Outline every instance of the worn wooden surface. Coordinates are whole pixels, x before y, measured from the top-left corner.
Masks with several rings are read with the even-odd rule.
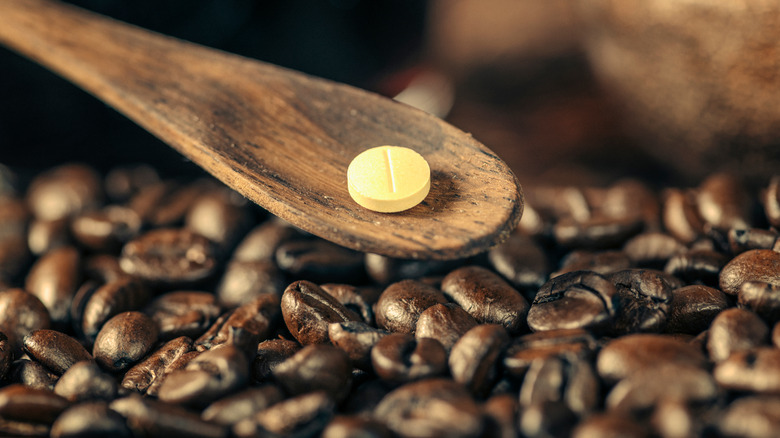
[[[467,134],[434,117],[372,93],[160,35],[61,4],[40,0],[0,0],[0,43],[48,67],[109,104],[239,192],[276,215],[309,232],[354,249],[397,257],[442,259],[462,257],[480,252],[504,240],[522,215],[523,194],[512,172],[495,154]],[[374,213],[359,206],[349,197],[345,171],[352,158],[367,148],[386,144],[410,147],[421,153],[430,164],[433,179],[430,194],[420,205],[399,214]]]

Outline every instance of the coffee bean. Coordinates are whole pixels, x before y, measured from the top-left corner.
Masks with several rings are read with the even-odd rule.
[[[148,165],[142,164],[136,165],[125,165],[112,168],[106,175],[104,179],[104,186],[107,196],[115,202],[125,201],[135,194],[141,189],[145,187],[159,182],[159,175],[156,169]]]
[[[236,248],[231,259],[238,262],[270,262],[274,260],[275,254],[277,249],[282,243],[295,237],[301,237],[297,230],[290,225],[282,220],[277,218],[271,218],[252,229],[243,239]]]
[[[68,369],[60,378],[57,382],[54,388],[54,393],[61,396],[70,402],[79,402],[96,399],[110,401],[116,397],[117,393],[117,384],[114,378],[110,375],[102,371],[94,361],[82,361],[75,364]]]
[[[679,253],[683,252],[686,248],[679,240],[671,235],[657,231],[649,231],[637,235],[628,240],[623,246],[623,250],[634,264],[640,267],[662,268],[668,259]]]
[[[66,438],[107,436],[122,438],[129,438],[133,435],[127,426],[123,417],[109,408],[107,403],[98,401],[83,403],[70,407],[63,412],[52,425],[51,432],[51,438]]]
[[[112,317],[122,312],[140,310],[151,298],[151,293],[145,285],[131,278],[125,277],[107,283],[95,289],[85,301],[80,320],[81,332],[88,341],[93,342],[103,325]]]
[[[272,373],[275,378],[288,394],[295,396],[315,391],[323,391],[332,399],[337,401],[343,400],[350,389],[352,366],[348,356],[340,349],[329,345],[313,344],[304,347],[293,355],[276,366]]]
[[[545,437],[558,437],[569,436],[574,425],[577,421],[576,415],[562,402],[545,402],[526,407],[525,409],[521,410],[518,421],[518,428],[522,436],[538,438]]]
[[[278,247],[275,254],[275,259],[278,267],[283,271],[296,278],[322,283],[335,282],[355,282],[360,280],[365,271],[363,263],[364,256],[360,253],[324,240],[312,240],[306,239],[286,242]]]
[[[561,262],[561,266],[559,270],[551,274],[552,278],[569,272],[585,270],[592,271],[604,275],[624,270],[632,267],[631,261],[623,251],[619,251],[613,250],[596,252],[584,250],[574,250],[567,255]]]
[[[371,351],[371,363],[376,374],[381,378],[390,382],[406,382],[439,375],[445,371],[447,366],[447,353],[443,346],[436,340],[428,338],[415,338],[408,334],[392,333],[379,340]]]
[[[683,438],[703,435],[702,431],[703,427],[685,403],[672,399],[661,400],[654,410],[650,421],[654,429],[661,438]]]
[[[780,228],[780,174],[772,178],[766,190],[763,195],[762,200],[766,217],[769,222],[773,227]]]
[[[483,405],[483,410],[486,415],[488,436],[500,438],[512,438],[517,436],[516,427],[519,408],[519,404],[514,395],[510,394],[498,394],[487,399]]]
[[[759,393],[776,394],[780,393],[780,350],[769,347],[760,347],[752,349],[734,352],[726,359],[718,363],[713,370],[713,375],[718,384],[729,390]]]
[[[723,436],[733,436],[758,438],[773,436],[780,427],[780,397],[774,396],[761,395],[757,396],[749,396],[737,399],[730,404],[723,415],[719,420],[718,429]]]
[[[192,283],[210,276],[215,270],[217,266],[213,244],[208,239],[189,230],[172,228],[151,230],[130,241],[123,247],[120,259],[120,266],[127,273],[148,281],[167,284],[173,284]]]
[[[558,244],[570,248],[612,248],[623,244],[626,240],[642,231],[643,223],[640,219],[630,217],[624,218],[600,217],[594,217],[584,221],[577,221],[573,219],[567,218],[558,221],[553,228],[553,234]]]
[[[159,394],[160,389],[169,376],[176,371],[184,369],[189,363],[202,354],[202,352],[196,350],[192,350],[186,352],[175,358],[164,368],[164,372],[153,381],[146,390],[146,396],[157,397]]]
[[[675,280],[658,271],[642,269],[628,269],[611,274],[607,277],[614,283],[618,305],[618,311],[614,323],[615,333],[652,332],[660,332],[666,324],[666,320],[672,298],[672,290],[677,284]]]
[[[54,220],[69,217],[98,206],[102,197],[102,186],[98,175],[94,170],[82,164],[71,163],[62,165],[40,174],[32,181],[26,195],[27,203],[36,218],[47,220]]]
[[[368,418],[353,416],[344,416],[336,415],[328,424],[322,433],[322,438],[366,437],[364,438],[390,438],[393,436],[389,429],[381,423],[375,420]]]
[[[697,281],[712,286],[717,286],[720,272],[723,267],[728,261],[726,256],[715,251],[704,249],[706,250],[693,250],[678,254],[669,259],[664,268],[664,272],[675,276],[689,283]]]
[[[560,329],[539,332],[516,338],[506,351],[504,355],[503,364],[506,370],[512,375],[518,377],[523,377],[534,360],[560,356],[588,357],[596,348],[596,341],[592,334],[582,329]]]
[[[767,230],[759,228],[731,228],[728,233],[728,239],[731,251],[736,254],[755,249],[772,249],[780,237],[777,231]]]
[[[20,421],[29,421],[41,423],[50,424],[56,419],[58,415],[68,407],[68,401],[49,390],[43,389],[30,388],[19,384],[13,384],[0,389],[0,416],[6,419]]]
[[[550,357],[533,361],[525,376],[520,391],[519,399],[521,406],[528,407],[537,406],[549,403],[563,402],[570,411],[577,414],[586,414],[596,409],[599,399],[599,388],[598,381],[592,368],[587,361],[575,358]]]
[[[242,329],[249,338],[248,342],[254,351],[259,341],[266,339],[271,329],[276,322],[280,315],[280,299],[275,294],[265,294],[223,315],[199,338],[194,342],[197,349],[210,349],[228,341],[231,329]]]
[[[513,233],[506,242],[491,249],[488,254],[488,258],[494,270],[507,279],[513,285],[522,290],[537,290],[545,281],[550,270],[547,257],[542,248],[529,237],[519,233]]]
[[[158,402],[136,394],[114,400],[109,406],[111,410],[116,412],[124,417],[134,436],[162,437],[185,436],[195,438],[222,438],[227,437],[227,429],[223,426],[201,420],[199,416],[178,406]]]
[[[131,277],[120,268],[119,260],[115,255],[107,254],[93,254],[84,260],[83,269],[86,277],[101,283],[107,283],[124,278]]]
[[[704,220],[700,215],[698,207],[696,203],[696,196],[694,192],[677,189],[668,189],[665,191],[662,211],[662,219],[664,227],[669,233],[680,241],[686,244],[691,243],[704,233]]]
[[[603,202],[599,209],[605,216],[623,218],[639,218],[644,224],[644,228],[650,230],[656,230],[660,228],[660,215],[661,207],[659,198],[645,183],[635,179],[623,179],[616,182],[606,190]]]
[[[260,436],[269,434],[279,436],[318,436],[330,421],[334,414],[335,408],[334,402],[323,392],[314,392],[290,398],[275,404],[268,408],[259,412],[251,420],[244,420],[236,424],[233,429],[233,435],[240,438]]]
[[[773,324],[780,320],[780,284],[771,284],[763,282],[753,281],[749,281],[742,284],[739,291],[738,300],[739,306],[752,310],[768,323]]]
[[[196,338],[205,332],[219,316],[221,311],[214,295],[208,292],[192,291],[174,291],[159,296],[145,307],[144,312],[157,324],[160,339],[167,340],[182,336]]]
[[[33,265],[28,274],[25,283],[25,290],[38,297],[46,307],[53,323],[63,324],[68,321],[71,300],[81,282],[81,257],[78,251],[72,247],[62,247],[53,250],[43,256]]]
[[[333,345],[344,351],[355,366],[362,369],[367,370],[371,369],[371,350],[378,341],[388,334],[388,332],[373,327],[365,323],[356,321],[351,322],[333,323],[330,324],[328,330],[329,337]]]
[[[772,340],[772,344],[776,347],[780,348],[780,323],[776,323],[772,331],[772,335],[771,336]]]
[[[374,324],[374,313],[372,308],[378,299],[381,290],[370,288],[360,288],[345,284],[335,284],[331,283],[321,285],[322,289],[335,298],[343,305],[357,314],[360,315],[363,321],[368,324]]]
[[[574,328],[604,329],[610,325],[615,315],[616,289],[612,282],[600,275],[589,271],[575,271],[551,279],[540,288],[528,312],[527,322],[530,328],[535,331]]]
[[[18,383],[30,388],[53,390],[59,376],[54,374],[41,364],[28,359],[20,359],[13,362],[10,369],[8,380],[12,383]]]
[[[21,354],[23,338],[32,331],[40,329],[48,329],[50,325],[49,313],[43,303],[34,295],[30,294],[19,288],[13,288],[0,291],[0,331],[8,337],[8,349],[17,357]]]
[[[302,279],[289,285],[282,296],[281,303],[281,312],[286,325],[292,335],[303,345],[329,342],[328,325],[336,322],[359,321],[360,316],[348,309],[317,285]]]
[[[459,265],[459,260],[425,260],[403,259],[392,258],[376,254],[369,253],[365,255],[364,263],[366,271],[371,278],[378,284],[384,285],[409,279],[419,279],[445,273],[453,269]]]
[[[416,325],[415,337],[419,339],[424,338],[436,339],[445,349],[449,353],[452,347],[461,336],[469,330],[478,324],[473,317],[457,304],[449,303],[447,304],[436,304],[428,308],[421,313]]]
[[[144,221],[155,227],[164,227],[177,226],[183,222],[188,212],[202,195],[218,187],[212,179],[201,179],[184,185],[168,181],[164,181],[160,183],[148,186],[143,189],[129,201],[130,207],[137,211]]]
[[[285,284],[283,275],[273,262],[265,260],[257,261],[234,261],[228,264],[224,274],[217,286],[216,293],[219,304],[224,308],[234,308],[242,305],[264,294],[273,294],[281,296]]]
[[[40,256],[56,248],[66,246],[71,243],[71,236],[69,228],[70,222],[66,217],[61,219],[49,220],[36,219],[30,222],[29,228],[27,231],[27,244],[31,253]]]
[[[732,308],[721,312],[713,321],[710,327],[706,346],[711,360],[717,362],[725,360],[732,354],[738,351],[748,350],[766,343],[769,332],[767,325],[754,313],[748,310]]]
[[[742,284],[748,281],[761,281],[771,284],[780,285],[780,252],[769,250],[751,250],[738,255],[725,265],[721,271],[719,279],[720,289],[724,292],[731,295],[737,295]]]
[[[474,394],[478,396],[485,396],[491,388],[497,377],[500,369],[500,356],[509,342],[509,337],[503,326],[492,324],[475,326],[463,335],[453,346],[449,356],[448,362],[451,373],[455,381],[464,385]]]
[[[437,289],[415,280],[404,280],[392,284],[385,289],[377,302],[375,309],[376,322],[379,327],[392,332],[407,333],[414,333],[419,315],[426,309],[435,304],[443,304],[447,302],[445,296]]]
[[[211,240],[223,253],[235,245],[242,234],[246,232],[249,225],[250,217],[246,198],[225,187],[220,187],[203,193],[196,199],[188,210],[185,219],[185,227]]]
[[[257,353],[252,364],[252,376],[256,382],[263,382],[270,378],[274,369],[281,363],[293,355],[302,348],[301,345],[294,341],[282,339],[271,339],[259,343],[257,347]]]
[[[700,333],[708,328],[715,317],[721,312],[730,306],[727,296],[719,290],[711,287],[700,285],[691,285],[672,290],[672,299],[667,316],[666,333],[685,333],[694,335]]]
[[[740,180],[733,175],[722,173],[717,173],[708,177],[699,185],[696,195],[696,202],[700,216],[709,225],[715,228],[726,230],[736,227],[743,228],[750,222],[751,198]]]
[[[671,398],[690,403],[704,403],[714,400],[718,394],[718,387],[712,376],[706,370],[699,367],[675,364],[665,364],[658,367],[645,367],[622,380],[612,388],[605,401],[607,409],[622,412],[638,412],[649,408],[657,404],[660,400]]]
[[[102,209],[85,212],[74,218],[71,223],[71,232],[76,241],[82,246],[94,251],[112,251],[139,234],[142,224],[141,219],[135,211],[127,207],[115,205],[110,205]]]
[[[170,372],[171,365],[178,359],[188,352],[192,351],[192,339],[185,337],[180,337],[169,341],[128,370],[125,374],[121,382],[121,387],[125,389],[136,391],[143,394],[155,381]]]
[[[707,359],[703,352],[682,341],[664,335],[642,334],[633,334],[612,340],[602,348],[598,354],[596,365],[599,376],[607,382],[612,383],[628,378],[646,368],[656,368],[668,364],[704,368],[707,364]]]
[[[41,329],[30,332],[23,340],[24,351],[34,360],[40,363],[56,374],[61,375],[70,367],[77,362],[85,360],[92,360],[92,357],[80,343],[73,338],[61,332],[51,330]]]
[[[572,438],[594,438],[613,437],[636,438],[649,438],[651,435],[642,425],[622,415],[616,414],[602,413],[590,417],[578,425],[572,432]]]
[[[206,407],[200,415],[203,420],[227,426],[235,424],[240,421],[249,418],[256,413],[282,401],[283,395],[280,389],[275,385],[268,384],[255,388],[250,388],[229,396],[220,399]]]
[[[6,285],[2,288],[11,287],[11,283],[15,282],[16,278],[22,275],[25,268],[28,264],[30,256],[27,243],[22,235],[5,236],[0,239],[0,285]]]
[[[96,337],[93,349],[93,355],[98,363],[104,368],[112,372],[122,371],[127,369],[142,359],[152,348],[158,340],[158,330],[153,320],[139,312],[130,311],[121,313],[111,318],[105,323]]]

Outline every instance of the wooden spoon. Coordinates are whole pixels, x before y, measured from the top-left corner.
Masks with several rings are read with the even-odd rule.
[[[400,258],[443,259],[463,257],[481,252],[503,241],[518,222],[523,210],[523,194],[512,172],[497,156],[472,137],[437,118],[375,94],[242,57],[167,37],[69,6],[42,0],[0,0],[0,42],[53,70],[110,105],[240,193],[294,225],[346,247]],[[398,145],[414,149],[426,158],[432,171],[431,193],[422,203],[404,212],[391,214],[373,212],[357,205],[348,194],[346,170],[351,160],[363,150],[380,145]]]

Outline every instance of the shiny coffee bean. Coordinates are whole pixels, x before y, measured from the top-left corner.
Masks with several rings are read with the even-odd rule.
[[[773,436],[780,427],[780,396],[757,395],[744,397],[734,400],[728,407],[718,422],[718,430],[722,436],[760,438]]]
[[[780,175],[775,175],[770,181],[768,187],[764,193],[762,199],[765,214],[768,221],[774,228],[780,228]]]
[[[363,263],[363,254],[337,245],[325,240],[311,240],[307,239],[286,242],[278,247],[275,254],[276,263],[279,268],[293,277],[321,283],[336,282],[354,282],[360,279],[365,271]]]
[[[122,388],[138,392],[143,394],[154,382],[171,371],[171,365],[178,359],[193,349],[191,339],[186,337],[179,337],[167,342],[131,368],[125,373],[121,383]]]
[[[331,283],[321,285],[322,289],[335,298],[346,307],[361,316],[363,322],[370,324],[374,324],[374,317],[373,306],[379,298],[381,290],[374,288],[360,288],[345,284],[335,284]]]
[[[421,313],[416,325],[415,337],[419,339],[424,338],[436,339],[445,349],[448,353],[460,337],[469,330],[477,325],[476,320],[458,305],[453,303],[446,304],[436,304],[428,308]]]
[[[328,424],[322,433],[322,438],[352,438],[356,437],[375,438],[390,438],[393,436],[389,429],[382,423],[368,417],[350,416],[336,415]]]
[[[613,383],[632,376],[646,368],[657,368],[667,364],[704,368],[707,364],[707,359],[703,352],[684,342],[665,335],[643,334],[634,334],[617,338],[609,342],[600,350],[596,363],[596,368],[600,377],[608,383]]]
[[[129,277],[124,277],[107,283],[95,289],[85,301],[80,322],[82,335],[92,343],[103,326],[111,317],[123,312],[139,310],[143,308],[151,298],[151,292],[145,285]]]
[[[576,271],[587,270],[605,275],[624,270],[632,267],[631,261],[625,253],[621,251],[612,250],[595,252],[584,250],[575,250],[566,255],[561,262],[561,266],[559,270],[551,274],[551,277],[555,277],[565,273]]]
[[[126,370],[142,359],[152,348],[158,340],[158,330],[154,321],[142,313],[131,311],[121,313],[108,320],[97,334],[93,348],[93,355],[95,359],[103,368],[113,372]]]
[[[129,201],[129,206],[138,212],[145,222],[155,227],[168,227],[182,224],[188,212],[203,194],[215,189],[217,185],[213,180],[205,178],[183,185],[169,181],[165,181],[145,187]]]
[[[98,401],[83,403],[69,407],[56,419],[51,428],[51,438],[67,438],[107,436],[121,438],[130,438],[132,434],[123,417],[109,408],[107,402]]]
[[[120,259],[120,267],[127,273],[148,281],[167,284],[173,284],[192,283],[210,276],[216,269],[217,263],[213,244],[206,238],[187,229],[177,229],[171,228],[151,230],[126,243],[123,248]]]
[[[703,435],[703,422],[699,421],[694,415],[691,409],[684,403],[677,400],[670,399],[662,400],[654,410],[650,422],[652,427],[661,438],[683,438]]]
[[[717,286],[720,272],[723,267],[728,262],[728,258],[724,255],[715,251],[704,249],[702,250],[693,250],[678,254],[669,259],[664,268],[664,272],[675,276],[689,283],[698,282],[713,286]]]
[[[728,308],[730,304],[726,294],[717,289],[701,285],[691,285],[672,290],[672,299],[667,316],[666,333],[683,333],[695,335],[707,329],[713,320],[719,313]]]
[[[334,345],[344,351],[355,366],[365,370],[371,369],[371,350],[377,342],[389,333],[383,330],[375,328],[365,323],[357,321],[334,323],[329,324],[328,332],[330,340]]]
[[[43,303],[34,295],[30,294],[19,288],[13,288],[0,291],[0,331],[8,337],[8,345],[16,357],[20,356],[24,337],[32,331],[40,329],[48,329],[50,325],[49,313]]]
[[[738,296],[738,302],[739,306],[752,310],[768,323],[773,324],[780,320],[780,284],[771,284],[763,282],[753,281],[748,281],[741,285]]]
[[[246,198],[225,187],[221,187],[203,193],[196,199],[188,210],[185,219],[185,227],[211,240],[223,252],[228,250],[234,246],[242,234],[246,232],[250,221],[250,215]]]
[[[607,396],[605,402],[607,409],[622,412],[639,412],[655,405],[661,400],[669,398],[675,399],[689,403],[703,403],[710,402],[718,396],[718,386],[710,373],[706,369],[682,365],[666,364],[659,367],[646,367],[624,379],[614,386]]]
[[[328,343],[328,325],[336,322],[359,321],[361,316],[348,309],[320,287],[313,283],[301,279],[289,285],[282,296],[281,303],[281,310],[284,321],[291,334],[303,345],[322,343]]]
[[[424,260],[402,259],[392,258],[376,254],[366,253],[364,262],[366,271],[372,280],[378,284],[385,285],[409,279],[418,279],[443,274],[455,268],[460,264],[458,260],[441,261],[437,260]]]
[[[575,271],[550,279],[538,292],[528,312],[527,322],[530,328],[535,331],[576,328],[586,328],[599,330],[604,329],[612,323],[616,310],[617,293],[615,287],[611,281],[601,275],[587,271]]]
[[[141,219],[135,211],[127,207],[115,205],[109,205],[100,210],[95,210],[82,213],[72,220],[70,229],[75,240],[82,246],[94,251],[108,251],[113,252],[123,244],[139,234],[142,224]]]
[[[272,261],[265,260],[257,261],[238,261],[234,260],[228,264],[225,272],[217,286],[216,293],[219,304],[224,308],[232,308],[240,306],[264,294],[274,294],[280,297],[285,285],[284,276]]]
[[[240,421],[251,417],[256,413],[269,407],[283,400],[284,397],[282,391],[275,385],[268,384],[260,387],[249,388],[235,394],[220,399],[211,404],[201,412],[201,417],[203,420],[227,426],[235,424]]]
[[[290,398],[275,404],[266,409],[259,412],[252,419],[240,421],[232,429],[233,435],[240,438],[266,435],[277,436],[318,436],[334,416],[335,408],[334,401],[323,392],[314,392]]]
[[[722,173],[717,173],[708,177],[700,184],[696,193],[696,202],[700,216],[709,225],[717,229],[726,230],[736,227],[743,228],[750,222],[750,215],[752,207],[751,198],[746,188],[738,178],[733,175]]]
[[[733,391],[769,394],[780,394],[780,349],[768,347],[759,347],[754,349],[738,351],[732,354],[726,359],[718,363],[713,370],[713,376],[720,386]]]
[[[94,361],[82,361],[75,364],[68,369],[60,378],[57,382],[54,388],[54,393],[64,398],[70,402],[81,402],[89,400],[104,400],[109,401],[114,399],[117,394],[117,384],[114,377],[102,371]]]
[[[603,202],[600,207],[600,211],[607,216],[611,217],[640,219],[644,224],[644,229],[655,230],[660,229],[660,215],[661,207],[659,198],[648,186],[639,180],[631,179],[622,179],[615,183],[606,190]]]
[[[165,367],[164,372],[153,381],[146,390],[146,396],[158,397],[160,389],[167,378],[169,376],[176,371],[184,369],[189,363],[199,356],[202,352],[196,350],[192,350],[184,353],[174,359]]]
[[[46,389],[29,388],[19,384],[13,384],[0,389],[0,416],[5,419],[13,421],[27,421],[39,423],[50,424],[68,407],[68,401],[61,397]]]
[[[221,311],[214,295],[208,292],[192,291],[174,291],[158,296],[145,307],[144,312],[155,321],[159,330],[159,336],[163,341],[181,336],[196,338],[205,332],[219,316]]]
[[[489,436],[500,438],[511,438],[517,436],[516,427],[519,408],[519,404],[516,398],[513,394],[497,394],[488,398],[482,406],[486,417],[487,422],[486,427],[489,432]]]
[[[230,328],[240,328],[246,332],[251,338],[252,349],[254,349],[260,341],[267,339],[270,331],[280,316],[280,300],[276,294],[264,294],[247,303],[220,316],[204,334],[194,342],[197,349],[210,349],[228,341]]]
[[[672,290],[677,285],[675,281],[662,273],[653,270],[637,269],[630,269],[611,274],[607,277],[612,281],[615,287],[619,310],[615,318],[614,327],[615,332],[620,334],[638,332],[660,332],[666,324],[666,319],[672,298]]]
[[[286,392],[294,396],[316,391],[324,391],[332,400],[344,400],[351,387],[351,380],[352,364],[345,352],[331,345],[313,344],[305,346],[299,351],[275,367],[272,374]]]
[[[505,369],[511,376],[522,377],[535,360],[562,356],[589,357],[597,347],[596,340],[590,332],[582,329],[559,329],[534,333],[516,338],[506,350],[504,354],[503,363]]]
[[[137,394],[133,394],[129,396],[114,400],[109,406],[111,410],[118,413],[124,417],[134,436],[163,437],[185,436],[195,438],[223,438],[227,436],[226,427],[203,420],[196,414],[181,407],[144,398]]]
[[[72,163],[62,165],[40,174],[31,182],[26,195],[27,203],[36,218],[47,220],[55,220],[69,217],[98,206],[102,197],[102,187],[99,176],[94,170],[82,164]]]
[[[50,371],[45,367],[39,363],[28,359],[20,359],[13,362],[11,365],[8,378],[9,382],[21,384],[29,388],[53,390],[56,383],[59,377]]]
[[[27,233],[27,243],[31,253],[40,256],[56,248],[66,246],[71,243],[71,236],[69,228],[69,219],[64,218],[53,220],[44,220],[38,219],[31,221]]]
[[[270,378],[274,369],[281,363],[291,357],[302,348],[300,344],[294,341],[282,339],[269,339],[258,344],[256,355],[252,364],[252,376],[255,381],[263,382]]]
[[[123,278],[130,277],[121,268],[119,264],[119,260],[116,256],[108,254],[95,254],[88,257],[84,260],[83,269],[86,277],[101,283],[108,283]]]
[[[392,332],[405,333],[414,333],[419,316],[427,308],[435,304],[443,304],[447,302],[445,296],[437,289],[415,280],[404,280],[392,284],[385,289],[377,302],[375,309],[376,322],[379,327]]]
[[[106,195],[111,199],[115,201],[126,201],[143,187],[159,182],[159,175],[156,169],[146,164],[136,164],[138,165],[119,166],[112,168],[106,175],[104,179],[104,187]]]
[[[534,361],[526,374],[520,389],[519,403],[526,408],[552,403],[563,402],[569,411],[578,414],[585,415],[595,410],[599,402],[600,395],[599,382],[589,362],[584,359],[556,357],[551,357],[544,359],[539,359]]]
[[[780,237],[780,234],[776,231],[757,228],[731,228],[728,233],[728,239],[730,248],[733,253],[738,254],[749,250],[762,249],[772,249]]]
[[[637,235],[628,240],[623,246],[623,250],[634,264],[641,267],[655,267],[662,268],[666,261],[673,256],[686,250],[685,246],[676,238],[669,234],[657,231],[649,231]]]
[[[715,362],[723,361],[735,352],[749,350],[755,347],[766,344],[769,333],[769,327],[754,313],[745,309],[732,308],[721,312],[713,321],[709,329],[706,347],[711,360]]]
[[[636,438],[648,438],[652,435],[642,425],[631,419],[619,414],[602,413],[591,416],[579,424],[572,432],[572,438],[596,438],[613,437]]]
[[[664,227],[669,233],[680,241],[686,244],[693,242],[704,233],[704,220],[700,215],[698,207],[696,203],[696,196],[694,192],[677,189],[668,189],[665,191],[662,211],[662,220]]]
[[[464,385],[472,393],[478,396],[486,395],[497,378],[500,368],[500,356],[509,342],[510,338],[504,327],[496,324],[485,324],[474,327],[461,336],[452,348],[448,360],[449,367],[453,380]]]
[[[436,340],[428,338],[421,338],[415,339],[412,335],[399,333],[392,333],[379,340],[371,351],[371,360],[374,371],[380,378],[392,382],[406,382],[439,375],[445,371],[447,366],[447,353],[443,346]]]
[[[38,259],[29,271],[25,283],[25,290],[38,297],[46,307],[53,323],[65,324],[68,320],[71,301],[81,281],[81,255],[74,247],[62,247],[53,250]]]
[[[488,254],[488,258],[493,268],[514,286],[522,290],[536,290],[544,283],[550,270],[547,256],[539,245],[528,236],[518,233],[514,233],[502,244],[491,249]]]
[[[737,295],[742,284],[748,281],[759,281],[771,284],[780,285],[780,252],[769,250],[749,250],[735,257],[724,266],[720,274],[719,281],[720,289],[724,292],[731,295]]]
[[[518,422],[518,428],[522,436],[535,438],[548,437],[559,437],[569,436],[573,427],[577,420],[576,415],[562,402],[559,401],[555,402],[547,402],[531,405],[520,411]]]
[[[34,360],[40,363],[56,374],[61,375],[71,367],[75,363],[86,360],[92,360],[90,353],[77,341],[73,338],[61,332],[50,330],[41,329],[30,332],[23,340],[24,351]]]
[[[241,262],[270,262],[274,260],[275,254],[277,249],[282,243],[295,237],[300,237],[299,232],[293,227],[284,221],[275,217],[273,217],[268,220],[258,225],[248,232],[237,246],[232,256],[232,261]]]

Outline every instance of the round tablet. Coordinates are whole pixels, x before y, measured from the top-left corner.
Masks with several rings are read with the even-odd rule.
[[[348,168],[347,175],[349,192],[352,198],[360,205],[371,210],[388,213],[406,210],[413,207],[422,201],[430,191],[430,169],[428,163],[420,154],[409,148],[393,146],[379,146],[363,152],[353,159]]]

